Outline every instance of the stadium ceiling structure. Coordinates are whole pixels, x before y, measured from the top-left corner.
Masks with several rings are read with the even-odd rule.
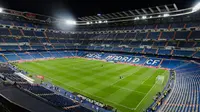
[[[138,9],[125,11],[118,12],[106,14],[97,14],[97,15],[81,17],[77,18],[77,20],[68,20],[61,18],[57,18],[49,16],[33,13],[29,12],[25,12],[17,11],[9,9],[4,8],[0,8],[0,14],[7,14],[20,16],[30,20],[35,20],[43,22],[52,23],[58,22],[61,23],[65,23],[69,25],[85,25],[96,24],[113,23],[118,22],[133,21],[149,19],[158,18],[164,18],[169,17],[180,16],[190,14],[196,12],[200,10],[200,3],[197,4],[193,7],[188,8],[184,9],[178,9],[177,5],[175,3],[173,4],[166,5],[151,7]]]
[[[170,17],[177,16],[185,15],[193,13],[197,11],[197,8],[194,11],[194,7],[187,8],[185,9],[178,9],[177,5],[175,3],[173,4],[166,5],[151,7],[138,9],[125,11],[113,13],[105,14],[100,14],[92,16],[81,17],[77,18],[81,21],[79,22],[86,22],[86,24],[96,24],[100,22],[98,21],[103,21],[100,23],[105,23],[120,22],[127,21],[140,20],[156,18]],[[198,4],[195,7],[200,7]]]
[[[81,21],[89,21],[104,20],[109,20],[122,19],[138,16],[151,15],[163,13],[170,13],[178,11],[178,6],[177,8],[176,4],[172,4],[168,5],[165,5],[153,7],[138,9],[125,11],[112,13],[106,14],[100,14],[92,16],[81,17],[77,18]]]

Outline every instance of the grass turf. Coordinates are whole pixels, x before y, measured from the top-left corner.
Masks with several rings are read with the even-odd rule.
[[[159,91],[163,89],[168,79],[169,73],[167,70],[158,69],[154,68],[150,68],[139,66],[133,66],[126,64],[118,64],[100,61],[95,60],[91,60],[76,58],[77,59],[71,58],[67,59],[61,59],[31,62],[18,63],[17,66],[20,68],[29,72],[29,74],[36,75],[43,75],[45,78],[45,80],[72,92],[77,92],[83,95],[95,100],[115,107],[118,111],[123,112],[138,112],[142,111],[148,107],[153,101],[153,96]],[[155,83],[157,75],[164,75],[165,79],[163,84],[159,84]],[[118,78],[123,75],[122,79]]]

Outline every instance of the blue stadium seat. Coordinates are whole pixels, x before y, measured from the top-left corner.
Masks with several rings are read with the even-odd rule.
[[[22,34],[20,30],[16,29],[10,29],[10,30],[12,34],[13,35],[18,36],[22,36]]]
[[[176,34],[175,39],[187,39],[188,36],[190,32],[188,31],[177,31]]]
[[[28,30],[23,30],[24,35],[27,36],[32,36],[32,37],[36,35],[32,32],[34,31]]]
[[[191,55],[195,52],[194,51],[190,51],[178,50],[174,50],[173,55],[178,56],[193,56]]]
[[[161,39],[165,39],[169,40],[173,39],[174,35],[174,32],[162,32],[162,34],[160,38]]]
[[[137,33],[135,38],[138,39],[143,40],[141,39],[146,39],[147,35],[147,33],[145,32],[139,32],[141,33]]]
[[[148,39],[158,40],[159,36],[160,36],[160,32],[150,32],[148,36]]]

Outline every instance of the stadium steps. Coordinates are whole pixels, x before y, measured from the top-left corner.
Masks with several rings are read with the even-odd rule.
[[[186,28],[187,24],[185,23],[183,28]]]
[[[44,46],[46,45],[43,45],[40,39],[41,38],[37,38],[40,43],[45,49],[46,50],[48,49]]]
[[[50,41],[46,33],[44,31],[45,38],[48,43],[50,43],[53,48],[55,48]]]
[[[193,45],[194,48],[197,44],[197,43],[196,41]]]
[[[8,61],[9,61],[7,57],[3,54],[1,55]]]
[[[159,68],[161,66],[164,59],[163,58],[158,66]]]
[[[17,53],[13,52],[21,61],[22,59]]]
[[[12,33],[8,27],[8,30],[10,34],[11,36],[12,34]]]
[[[172,49],[170,54],[171,56],[174,52],[174,49],[173,51]]]
[[[157,49],[156,52],[156,54],[158,54],[158,50],[160,49]]]
[[[4,39],[2,38],[0,38],[3,42],[4,43],[6,43]]]
[[[176,30],[174,33],[174,37],[173,35],[172,40],[175,40],[176,34]]]
[[[31,52],[27,52],[27,53],[32,59],[36,59],[29,53]]]
[[[22,29],[20,29],[21,34],[24,36],[25,36],[25,35]]]
[[[16,37],[14,38],[17,43],[18,43],[18,48],[21,50],[19,51],[23,50],[20,46],[17,38]]]
[[[180,44],[180,42],[179,40],[176,47],[178,48]]]
[[[192,32],[191,30],[187,37],[187,39],[188,41],[190,37],[192,33]]]
[[[166,48],[168,44],[168,40],[165,44],[165,46]]]
[[[158,24],[156,24],[154,29],[157,30],[158,30]]]
[[[196,51],[190,56],[194,56],[198,51]]]
[[[33,33],[36,38],[36,35],[34,31],[33,32]]]
[[[148,39],[149,37],[150,32],[148,32],[145,39]]]
[[[45,58],[40,51],[39,53],[38,51],[38,55],[39,54],[44,58]]]
[[[163,32],[161,31],[159,35],[158,39],[159,41],[161,37]]]
[[[145,48],[143,48],[142,53],[145,53]]]
[[[171,24],[169,24],[168,29],[169,31],[171,28]]]

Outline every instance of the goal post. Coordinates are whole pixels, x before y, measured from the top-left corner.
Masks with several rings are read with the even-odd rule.
[[[165,77],[161,75],[158,75],[156,78],[156,84],[161,84],[161,86],[164,82]]]

